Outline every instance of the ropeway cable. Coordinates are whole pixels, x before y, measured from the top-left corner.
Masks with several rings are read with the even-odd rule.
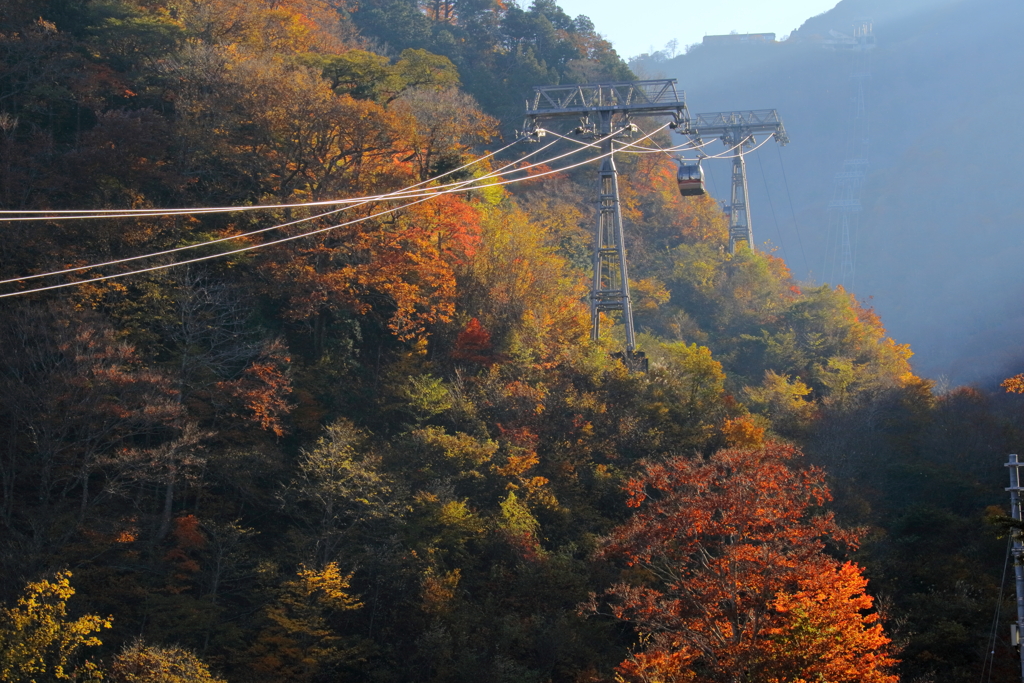
[[[0,221],[10,222],[21,221],[46,221],[80,219],[134,217],[158,217],[162,216],[236,212],[259,210],[297,208],[343,204],[358,204],[378,198],[389,197],[396,193],[387,193],[383,195],[378,195],[312,202],[224,207],[203,207],[164,209],[98,209],[46,210],[0,210]],[[465,169],[504,152],[525,139],[521,137],[501,148],[477,158],[461,166],[429,179],[422,181],[397,192],[410,190]]]
[[[187,260],[119,273],[72,282],[0,294],[0,298],[5,298],[74,286],[161,270],[182,265],[186,265],[240,253],[295,240],[347,226],[392,213],[416,204],[422,203],[440,194],[448,194],[459,190],[453,190],[434,194],[403,205],[343,223],[268,242]],[[597,160],[606,155],[602,155],[563,168],[546,171],[524,178],[513,179],[481,186],[486,187],[509,184],[562,172]]]
[[[674,151],[684,151],[691,148],[696,149],[705,147],[714,141],[697,143],[692,147],[688,147],[684,144],[666,148],[653,149],[641,146],[635,143],[628,143],[617,151],[624,151],[630,153],[658,153]],[[707,155],[700,158],[700,160],[711,159],[734,159],[753,152],[757,150],[774,136],[770,135],[751,149],[737,154],[729,154],[746,143],[746,139],[716,155]],[[596,144],[578,140],[561,135],[552,131],[547,131],[558,137],[583,146],[597,147]],[[631,151],[625,147],[636,147],[644,151]],[[663,126],[649,135],[645,134],[648,138],[666,126]],[[681,161],[698,161],[698,159],[692,159],[680,158]],[[756,139],[754,135],[749,135],[750,138]]]
[[[415,198],[421,196],[432,196],[442,189],[455,187],[455,191],[461,191],[465,185],[495,176],[525,159],[541,152],[555,143],[552,142],[524,157],[480,177],[436,187],[418,194],[406,193],[410,189],[423,185],[432,179],[386,195],[378,195],[373,198],[365,198],[361,203],[336,209],[319,214],[251,231],[141,255],[59,270],[0,280],[0,284],[5,284],[76,272],[170,254],[252,236],[329,216],[351,208],[356,208],[372,202],[398,198]],[[435,178],[456,172],[477,162],[473,162]],[[526,170],[540,164],[532,164],[522,170]],[[521,169],[513,169],[514,172]]]
[[[171,254],[264,233],[277,229],[307,222],[366,204],[377,199],[366,199],[362,203],[326,212],[312,216],[247,232],[160,251],[131,257],[59,270],[0,280],[0,284],[7,284],[76,272]],[[377,195],[385,200],[424,197],[476,188],[470,186],[474,183],[498,176],[507,169],[512,168],[510,173],[526,171],[572,155],[583,150],[579,148],[543,161],[517,168],[513,168],[517,164],[550,148],[556,142],[553,141],[535,151],[479,177],[429,188],[421,193],[409,193],[408,190],[425,184],[435,179],[454,173],[488,157],[482,157],[461,167],[440,175],[434,178],[386,195]]]
[[[757,144],[749,150],[730,155],[729,153],[743,145],[747,141],[745,140],[717,155],[710,155],[704,159],[731,159],[740,158],[747,154],[753,153],[759,149],[772,139],[774,135],[768,135],[763,141]],[[755,136],[751,134],[750,138],[756,142]]]
[[[639,131],[645,134],[646,138],[652,141],[656,148],[652,150],[649,148],[642,148],[650,152],[659,152],[663,153],[671,159],[676,160],[669,152],[672,151],[682,151],[686,149],[694,149],[703,152],[703,148],[707,146],[710,142],[706,143],[702,142],[698,143],[691,138],[687,140],[688,147],[681,145],[670,146],[668,149],[661,147],[653,138],[653,134],[644,133],[643,129],[637,127]]]
[[[456,188],[452,191],[460,191],[464,188],[473,189],[467,186],[485,179],[498,176],[507,169],[511,168],[510,173],[525,171],[582,152],[580,148],[538,163],[516,168],[512,167],[547,150],[556,141],[552,141],[542,147],[515,161],[478,177],[447,184],[427,188],[419,194],[409,193],[409,190],[441,177],[455,173],[487,158],[483,157],[461,167],[386,195],[379,195],[358,204],[298,219],[224,237],[156,252],[96,263],[20,276],[0,281],[0,285],[39,279],[74,272],[172,254],[249,237],[276,229],[310,221],[371,203],[379,198],[383,200],[398,199],[414,199],[420,197],[431,197],[443,188]],[[508,144],[505,150],[513,145]]]
[[[233,250],[176,262],[76,281],[0,294],[0,298],[7,298],[119,278],[210,260],[276,245],[355,224],[377,217],[393,213],[400,210],[426,201],[441,194],[449,194],[463,190],[461,188],[436,193],[406,204],[350,221],[255,245],[251,245]],[[563,172],[593,162],[613,153],[607,153],[565,167],[541,172],[528,177],[511,179],[470,188],[475,189],[511,184]]]
[[[686,143],[678,145],[673,145],[668,148],[661,147],[653,137],[654,133],[648,134],[637,126],[638,130],[643,133],[647,138],[651,139],[656,149],[640,147],[648,153],[654,153],[661,152],[666,153],[674,151],[685,151],[689,148],[703,152],[703,149],[714,142],[714,139],[706,142],[694,140],[693,137],[689,137]],[[677,159],[670,155],[670,158]]]
[[[329,216],[377,201],[385,201],[397,199],[415,199],[421,197],[432,197],[439,194],[451,194],[455,191],[470,190],[474,189],[472,183],[498,176],[507,169],[512,168],[511,173],[527,171],[574,154],[581,151],[576,150],[545,161],[517,168],[512,167],[531,157],[540,154],[556,142],[552,141],[535,151],[502,167],[478,177],[428,188],[418,194],[408,193],[408,189],[423,184],[429,180],[395,191],[389,195],[379,195],[358,204],[302,218],[224,237],[156,252],[85,265],[19,276],[0,281],[0,285],[40,279],[95,268],[162,256],[245,238],[249,238],[265,232]],[[453,173],[461,169],[456,169],[448,173]]]
[[[739,148],[746,142],[746,139],[716,155],[706,155],[698,159],[692,159],[680,158],[681,161],[696,161],[706,159],[728,159],[735,158],[754,151],[767,142],[767,139],[747,152],[741,152],[737,155],[727,156],[730,152]],[[651,153],[675,151],[684,151],[688,148],[684,144],[665,148],[658,147],[657,149],[642,147],[647,153]],[[692,148],[701,150],[714,142],[714,140],[697,143],[691,138],[688,142],[693,144]],[[650,134],[644,133],[649,138],[665,127],[663,126]],[[755,138],[752,134],[749,138]],[[641,128],[640,132],[645,132]]]
[[[249,232],[162,251],[98,264],[94,264],[45,273],[0,280],[0,284],[7,284],[50,276],[61,275],[105,266],[134,261],[177,252],[250,236],[271,230],[310,221],[327,215],[331,215],[352,207],[346,207],[314,216]],[[513,179],[500,182],[486,184],[475,187],[471,185],[485,179],[497,176],[502,171],[530,157],[543,151],[555,143],[553,142],[520,159],[483,176],[435,188],[431,188],[431,192],[418,195],[410,194],[398,191],[386,197],[391,198],[407,198],[419,196],[424,197],[423,201],[439,194],[448,194],[465,190],[470,190],[522,181],[571,169],[603,157],[604,155],[573,165],[552,171],[540,173],[526,178]],[[66,286],[71,286],[88,282],[146,272],[161,268],[155,267],[108,276],[54,286],[27,290],[0,295],[0,298],[24,293],[28,293]],[[584,148],[579,148],[544,161],[513,169],[512,173],[531,169],[574,154]],[[253,247],[226,252],[207,257],[169,264],[165,264],[160,267],[170,267],[221,256],[246,251]],[[391,212],[386,211],[359,219],[300,235],[309,235],[326,230],[342,227]],[[396,211],[419,202],[413,202],[391,210]],[[257,246],[268,246],[278,242],[270,242]],[[442,191],[433,191],[444,187],[453,188]],[[420,185],[430,181],[423,181]],[[453,173],[459,169],[448,172]],[[287,241],[291,238],[280,241]]]

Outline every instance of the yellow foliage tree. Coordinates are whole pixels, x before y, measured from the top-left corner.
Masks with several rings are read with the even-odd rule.
[[[343,574],[336,562],[330,562],[321,571],[300,566],[295,579],[285,582],[280,591],[277,601],[267,607],[264,612],[268,625],[259,636],[253,648],[254,668],[262,680],[307,681],[354,656],[353,648],[347,646],[331,625],[331,619],[339,613],[360,608],[363,603],[349,593],[351,574]]]
[[[0,679],[6,683],[29,683],[38,680],[102,680],[102,674],[90,661],[79,666],[74,663],[81,648],[101,645],[101,640],[92,634],[111,627],[111,619],[89,614],[72,621],[67,616],[67,601],[75,592],[70,583],[71,571],[61,571],[52,578],[29,583],[13,608],[0,608]]]
[[[496,349],[525,362],[548,367],[567,351],[584,345],[589,329],[587,310],[580,303],[585,291],[585,284],[547,242],[548,236],[542,226],[532,222],[524,211],[499,205],[482,211],[480,248],[470,262],[459,272],[460,292],[459,308],[474,316],[490,333]]]
[[[210,674],[209,667],[191,652],[177,647],[146,646],[142,641],[135,641],[115,657],[108,671],[108,679],[114,683],[227,683],[223,680]]]

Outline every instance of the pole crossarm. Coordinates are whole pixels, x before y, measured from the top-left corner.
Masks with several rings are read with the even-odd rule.
[[[570,116],[585,118],[597,112],[621,113],[625,115],[673,115],[674,127],[688,130],[689,117],[685,101],[685,94],[677,91],[675,78],[654,80],[603,83],[579,85],[535,86],[532,101],[527,101],[525,130],[531,131],[540,120]]]
[[[704,113],[697,114],[690,123],[694,136],[708,135],[721,136],[727,144],[736,144],[750,135],[757,133],[772,133],[777,142],[783,146],[790,142],[781,119],[775,109]]]

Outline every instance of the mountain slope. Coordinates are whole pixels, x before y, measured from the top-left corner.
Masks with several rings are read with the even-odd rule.
[[[786,43],[758,46],[699,46],[672,60],[638,59],[633,66],[641,72],[678,78],[694,112],[777,107],[793,142],[779,154],[767,147],[748,164],[756,240],[771,239],[798,276],[818,282],[836,281],[834,255],[826,253],[827,203],[843,158],[844,126],[852,110],[851,55],[826,48],[821,41],[832,30],[848,33],[855,18],[873,17],[877,46],[872,55],[872,76],[866,94],[872,164],[864,187],[861,229],[855,237],[856,277],[852,289],[862,300],[870,297],[896,339],[915,348],[915,370],[929,377],[946,376],[955,383],[992,380],[1008,374],[1020,356],[1013,338],[1024,331],[1024,316],[1017,306],[1024,283],[1015,266],[1024,256],[1024,242],[1012,229],[1021,222],[1021,210],[1012,200],[1024,187],[1015,159],[1024,135],[1011,121],[1024,99],[1011,80],[1024,64],[1015,29],[1024,17],[1024,6],[1002,0],[971,2],[932,0],[893,4],[867,0],[845,0],[829,12],[810,19]],[[728,163],[711,165],[713,190],[723,197],[728,190]],[[796,211],[795,229],[785,180]]]

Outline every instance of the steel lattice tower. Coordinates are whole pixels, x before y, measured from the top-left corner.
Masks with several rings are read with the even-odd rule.
[[[672,127],[689,133],[689,120],[684,97],[676,92],[676,79],[655,80],[562,86],[535,86],[533,100],[527,102],[524,131],[536,140],[545,133],[539,124],[546,120],[571,118],[579,120],[581,125],[572,132],[599,141],[602,158],[598,173],[597,214],[593,252],[593,278],[590,298],[592,319],[592,338],[597,341],[600,331],[600,313],[620,310],[625,328],[626,348],[621,357],[628,367],[641,370],[647,366],[642,354],[637,353],[635,340],[618,184],[614,155],[616,139],[630,135],[636,129],[630,122],[630,115],[672,115]]]
[[[771,133],[779,144],[784,145],[790,141],[776,109],[764,110],[722,112],[698,114],[693,120],[692,127],[694,138],[700,142],[702,134],[718,136],[727,147],[736,149],[732,167],[732,181],[729,210],[729,251],[734,255],[738,242],[746,242],[750,248],[754,248],[752,225],[749,207],[749,195],[746,175],[745,154],[753,146],[755,133]]]
[[[866,82],[871,79],[870,60],[870,50],[875,46],[871,20],[860,20],[854,26],[853,62],[850,77],[854,90],[851,117],[847,127],[845,158],[842,169],[835,175],[832,199],[828,206],[828,232],[826,236],[826,260],[832,254],[832,266],[830,279],[850,290],[855,284],[855,243],[859,227],[862,210],[861,196],[863,183],[868,167],[869,142],[865,100]],[[837,278],[836,266],[837,260],[839,265]]]

